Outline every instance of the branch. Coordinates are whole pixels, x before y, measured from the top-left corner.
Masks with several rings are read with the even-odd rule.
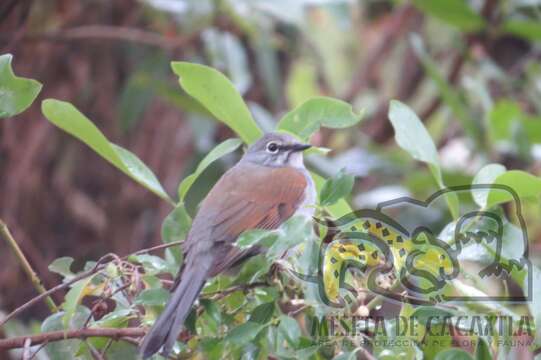
[[[0,340],[0,349],[5,349],[20,348],[24,347],[25,342],[29,339],[32,345],[36,345],[70,339],[85,339],[91,337],[107,337],[115,339],[120,339],[124,337],[141,337],[145,335],[147,329],[141,328],[84,328],[84,329],[64,331],[65,330],[54,331],[31,336],[23,336]]]
[[[11,319],[43,299],[56,292],[69,287],[76,282],[103,270],[110,261],[118,259],[118,256],[114,254],[107,254],[98,260],[98,261],[93,268],[79,274],[68,281],[58,285],[42,293],[38,296],[30,300],[17,308],[0,321],[0,328]],[[122,259],[126,259],[130,256],[166,248],[178,245],[183,241],[178,241],[156,246],[138,251],[123,257]]]
[[[187,45],[196,40],[200,36],[196,33],[186,36],[166,37],[154,32],[145,31],[135,28],[115,26],[99,25],[89,25],[48,32],[41,34],[33,34],[24,36],[22,40],[29,41],[67,41],[87,39],[94,39],[116,41],[123,41],[137,43],[162,48],[166,50],[173,50]]]
[[[24,254],[11,234],[6,224],[0,219],[0,236],[5,239],[5,240],[11,248],[21,266],[24,270],[30,279],[35,288],[41,295],[46,294],[42,297],[49,308],[53,312],[57,312],[58,308],[52,299],[47,293],[47,289],[43,286],[41,281],[26,258]]]

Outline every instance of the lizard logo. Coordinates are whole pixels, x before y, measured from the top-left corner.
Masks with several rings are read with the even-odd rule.
[[[446,301],[506,301],[519,302],[530,301],[532,297],[532,267],[528,257],[528,244],[526,226],[522,217],[520,200],[514,190],[505,185],[487,184],[452,187],[440,190],[424,201],[404,197],[381,203],[374,209],[357,210],[338,219],[315,219],[318,224],[326,229],[332,240],[320,247],[318,271],[317,275],[294,273],[299,279],[318,284],[320,297],[328,306],[341,307],[353,301],[352,296],[357,297],[359,289],[363,288],[392,300],[417,304],[430,304]],[[508,221],[499,207],[492,209],[471,209],[463,214],[454,215],[455,219],[441,230],[431,220],[433,214],[448,206],[438,207],[436,202],[445,201],[448,205],[449,197],[469,192],[498,191],[513,201],[517,226]],[[526,281],[524,294],[500,296],[456,292],[457,287],[470,286],[460,277],[462,264],[473,260],[481,266],[476,273],[478,281],[495,278],[500,281]],[[398,214],[411,213],[412,207],[426,224],[397,222]],[[515,237],[511,240],[504,238],[512,231]],[[452,283],[459,286],[448,286]]]

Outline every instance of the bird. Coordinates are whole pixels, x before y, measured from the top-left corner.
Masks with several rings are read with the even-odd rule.
[[[245,231],[253,229],[274,230],[294,215],[313,216],[316,193],[314,182],[304,164],[303,151],[312,147],[285,133],[272,132],[263,135],[260,139],[250,146],[240,160],[234,166],[224,173],[202,201],[185,240],[182,245],[185,260],[172,288],[170,298],[164,309],[144,338],[140,347],[140,353],[145,360],[162,349],[161,355],[168,357],[183,327],[183,324],[199,294],[207,280],[219,274],[236,267],[246,259],[265,250],[256,246],[244,250],[235,246],[235,241]]]

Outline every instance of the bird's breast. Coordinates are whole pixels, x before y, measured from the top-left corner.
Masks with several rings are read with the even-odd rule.
[[[315,210],[316,200],[317,194],[314,182],[310,174],[306,169],[302,169],[301,171],[305,177],[307,184],[304,192],[304,196],[302,201],[294,215],[303,215],[309,217],[313,217]]]

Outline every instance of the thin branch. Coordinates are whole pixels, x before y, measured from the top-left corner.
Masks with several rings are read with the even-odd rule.
[[[0,320],[0,327],[2,327],[6,322],[43,299],[56,292],[67,288],[78,281],[94,274],[104,269],[112,257],[114,261],[119,258],[116,254],[107,254],[99,259],[93,268],[79,274],[65,283],[60,284],[48,290],[15,309],[14,311],[9,314],[4,318]],[[123,257],[122,259],[126,259],[130,256],[172,247],[180,244],[183,241],[178,241],[156,246],[138,251]]]
[[[253,283],[236,285],[229,288],[223,290],[210,293],[202,294],[202,297],[207,298],[211,298],[214,300],[218,300],[223,298],[237,291],[245,291],[259,287],[268,286],[268,283],[264,282],[255,282]]]
[[[100,25],[88,25],[63,30],[59,30],[48,32],[41,34],[30,34],[23,37],[23,41],[67,41],[91,39],[130,42],[158,47],[167,50],[172,50],[183,47],[193,42],[198,38],[199,34],[195,33],[188,36],[165,37],[157,33],[128,27]]]
[[[52,288],[36,297],[35,297],[19,307],[5,317],[0,321],[0,328],[8,321],[19,314],[23,311],[32,306],[43,299],[56,292],[66,288],[70,286],[76,282],[82,279],[92,275],[97,272],[105,268],[105,264],[99,261],[93,268],[78,275],[66,282],[58,285]]]
[[[6,224],[0,219],[0,235],[8,244],[11,248],[19,263],[24,270],[34,286],[37,291],[42,295],[47,293],[47,289],[43,285],[40,279],[35,272],[17,243],[11,234]],[[57,312],[58,310],[57,306],[49,295],[46,295],[42,297],[45,301],[51,312]]]
[[[47,344],[47,342],[45,342],[41,344],[32,354],[29,360],[33,360],[37,355]]]
[[[25,342],[29,339],[32,345],[38,345],[47,342],[53,342],[71,339],[85,339],[91,337],[106,337],[116,339],[121,339],[125,337],[141,337],[145,335],[147,329],[141,328],[87,328],[83,329],[66,331],[62,330],[49,332],[31,336],[23,336],[0,340],[0,349],[11,349],[24,347]]]
[[[182,244],[184,240],[179,240],[181,241],[177,241],[165,244],[158,245],[153,247],[140,250],[137,251],[129,255],[124,257],[123,259],[125,259],[130,256],[142,254],[168,248],[178,245]]]

